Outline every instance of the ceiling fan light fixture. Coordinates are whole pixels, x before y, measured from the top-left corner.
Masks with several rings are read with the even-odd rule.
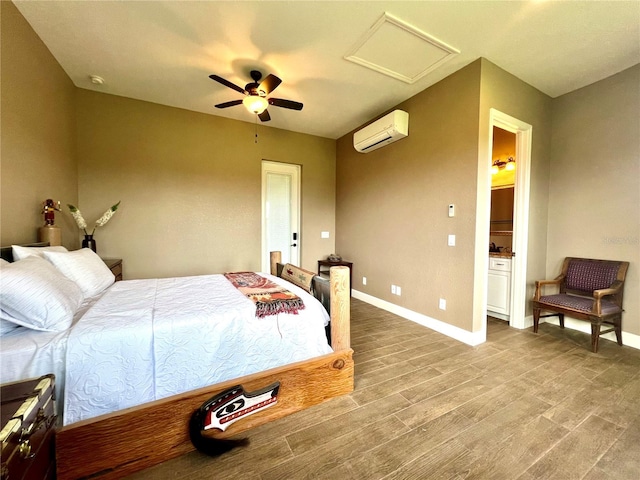
[[[249,112],[256,114],[261,114],[266,110],[268,106],[268,102],[266,98],[261,96],[255,95],[248,95],[243,99],[243,103]]]
[[[258,116],[261,122],[268,122],[271,118],[267,106],[271,106],[300,111],[303,107],[302,103],[280,98],[274,98],[268,97],[278,86],[283,81],[271,73],[261,81],[262,75],[258,70],[251,70],[251,76],[254,81],[249,83],[243,88],[215,74],[209,75],[209,78],[243,95],[241,99],[234,100],[221,103],[215,105],[216,108],[226,108],[238,105],[243,104],[248,111]]]

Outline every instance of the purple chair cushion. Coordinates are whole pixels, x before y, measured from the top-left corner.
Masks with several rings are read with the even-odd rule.
[[[593,299],[573,295],[561,294],[555,294],[557,295],[542,296],[539,301],[539,303],[571,309],[586,313],[592,312],[593,303]],[[609,300],[601,300],[602,315],[616,314],[615,313],[621,312],[621,309],[616,303]]]
[[[565,284],[567,289],[591,293],[595,290],[609,288],[617,278],[617,273],[620,265],[618,262],[592,261],[580,259],[571,259],[568,266]]]

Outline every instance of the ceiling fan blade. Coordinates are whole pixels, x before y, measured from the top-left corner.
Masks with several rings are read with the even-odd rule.
[[[222,84],[230,88],[246,95],[249,93],[244,89],[234,84],[223,78],[216,75],[210,75],[209,78]]]
[[[302,110],[303,106],[302,103],[284,99],[274,98],[269,98],[267,102],[271,105],[296,110]]]
[[[269,113],[268,110],[265,109],[262,113],[258,114],[258,116],[262,122],[265,122],[270,120],[271,118]]]
[[[267,95],[278,87],[282,80],[273,74],[269,74],[260,84],[258,88],[264,91]]]
[[[236,100],[230,101],[215,105],[216,108],[225,108],[241,104],[243,103],[243,100],[241,98],[240,100]]]

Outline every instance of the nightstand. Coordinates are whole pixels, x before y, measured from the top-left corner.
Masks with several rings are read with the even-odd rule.
[[[102,258],[103,261],[115,276],[115,281],[119,281],[123,280],[122,269],[122,259],[106,258]]]
[[[350,296],[352,289],[352,281],[353,263],[346,261],[340,261],[334,262],[326,260],[318,260],[318,276],[324,276],[325,278],[329,278],[330,268],[334,266],[347,266],[350,271]],[[324,270],[320,267],[330,267],[326,270]]]

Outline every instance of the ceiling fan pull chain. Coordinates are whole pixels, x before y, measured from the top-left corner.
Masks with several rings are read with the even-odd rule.
[[[255,144],[259,143],[258,142],[258,133],[257,129],[258,125],[258,116],[256,113],[255,120]]]

